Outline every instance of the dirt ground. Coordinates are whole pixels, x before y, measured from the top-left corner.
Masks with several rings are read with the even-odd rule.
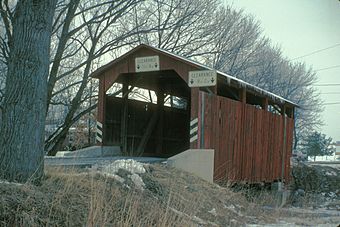
[[[267,191],[260,192],[252,197],[245,191],[234,192],[230,189],[209,183],[187,173],[162,165],[146,165],[145,172],[133,173],[120,168],[114,175],[103,174],[101,168],[89,169],[74,169],[46,168],[46,177],[40,186],[15,184],[2,181],[0,185],[0,226],[138,226],[307,226],[314,226],[318,225],[333,226],[340,224],[340,211],[308,207],[294,207],[289,204],[279,208],[276,195]],[[142,179],[138,187],[135,180]]]

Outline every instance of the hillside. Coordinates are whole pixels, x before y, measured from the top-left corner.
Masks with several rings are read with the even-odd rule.
[[[34,186],[30,184],[19,184],[4,182],[0,182],[0,226],[7,226],[234,226],[247,225],[254,226],[274,223],[286,226],[298,225],[333,224],[340,224],[340,217],[336,211],[314,210],[303,208],[294,208],[290,207],[280,208],[275,207],[275,197],[267,192],[257,193],[256,197],[248,196],[246,200],[243,190],[237,193],[225,188],[207,182],[181,171],[161,165],[143,165],[132,161],[128,163],[117,162],[109,166],[100,166],[90,169],[73,169],[47,168],[45,178],[41,186]]]

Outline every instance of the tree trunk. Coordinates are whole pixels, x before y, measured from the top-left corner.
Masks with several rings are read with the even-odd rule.
[[[39,182],[43,175],[44,159],[44,136],[45,116],[47,92],[47,82],[49,66],[49,52],[51,36],[51,30],[53,17],[56,4],[56,0],[20,0],[17,4],[13,20],[13,36],[10,45],[10,55],[8,66],[2,122],[0,130],[0,177],[10,181],[26,182],[28,181]]]
[[[296,129],[296,127],[294,124],[293,133],[294,137],[293,150],[296,151],[298,143],[298,137]]]

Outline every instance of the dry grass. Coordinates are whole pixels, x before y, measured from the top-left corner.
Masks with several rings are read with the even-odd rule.
[[[227,188],[223,188],[215,184],[211,184],[196,177],[172,168],[156,165],[149,165],[146,173],[141,175],[145,184],[145,191],[140,191],[127,182],[123,184],[113,178],[105,176],[95,171],[68,169],[47,168],[45,178],[40,186],[8,184],[0,183],[0,226],[238,226],[251,223],[263,224],[276,222],[284,214],[278,209],[268,210],[260,208],[270,197],[264,193],[262,197],[258,197],[263,203],[258,200],[252,202],[246,199],[242,192],[235,193]]]
[[[69,170],[52,168],[47,169],[45,178],[41,186],[28,185],[0,184],[1,201],[0,210],[0,226],[7,226],[195,226],[200,225],[212,226],[218,217],[207,212],[216,207],[211,197],[215,200],[227,200],[232,197],[228,195],[223,198],[219,198],[221,193],[211,193],[211,184],[173,169],[169,171],[159,166],[150,166],[147,173],[142,176],[147,188],[143,191],[137,190],[96,172],[90,171]],[[213,190],[228,192],[214,185]],[[224,223],[231,219],[226,215]],[[239,215],[231,213],[231,216]]]
[[[97,226],[168,226],[172,225],[179,226],[191,226],[188,218],[174,213],[169,210],[169,206],[175,206],[176,201],[169,196],[166,203],[159,201],[157,197],[153,197],[148,193],[144,193],[124,187],[112,179],[101,175],[97,173],[89,172],[85,173],[72,170],[49,169],[46,175],[46,178],[41,186],[1,184],[0,189],[1,193],[0,222],[1,226]]]

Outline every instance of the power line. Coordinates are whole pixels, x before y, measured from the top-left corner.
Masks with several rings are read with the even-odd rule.
[[[317,50],[301,56],[288,60],[291,61],[306,57],[312,55],[334,48],[340,46],[340,43],[336,43],[338,44],[335,44],[331,46],[321,49]],[[332,66],[318,69],[314,70],[315,72],[331,69],[335,68],[339,68],[340,66],[340,65],[334,65],[336,66]]]
[[[321,105],[336,105],[340,104],[340,102],[334,102],[332,103],[325,103]]]
[[[291,59],[291,61],[294,60],[306,57],[320,52],[330,49],[334,48],[338,46],[340,46],[340,43],[336,44],[322,49],[317,50],[301,56]]]
[[[336,83],[332,84],[316,84],[313,86],[340,86],[340,84]]]
[[[326,70],[335,68],[339,68],[340,66],[340,65],[334,65],[336,66],[332,66],[328,67],[315,70],[314,71],[316,72]]]
[[[322,95],[327,94],[340,94],[340,92],[324,92],[326,93],[321,93]]]

